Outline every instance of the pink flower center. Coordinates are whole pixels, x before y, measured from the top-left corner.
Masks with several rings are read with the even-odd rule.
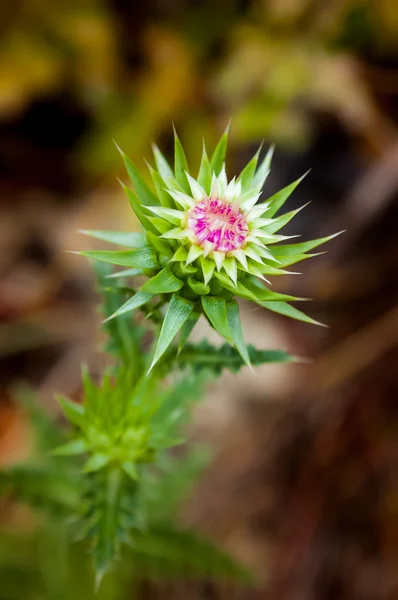
[[[233,205],[229,202],[219,199],[207,198],[198,202],[194,208],[189,212],[188,219],[188,225],[194,232],[200,245],[207,241],[215,245],[215,250],[223,252],[227,252],[241,248],[244,243],[248,233],[249,229],[245,219],[239,207]]]

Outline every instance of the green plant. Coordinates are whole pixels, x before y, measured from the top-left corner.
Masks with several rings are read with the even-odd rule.
[[[121,153],[134,188],[123,187],[144,231],[139,233],[85,231],[88,235],[129,248],[121,251],[94,251],[81,253],[95,260],[105,328],[108,334],[107,352],[117,358],[113,367],[109,368],[98,383],[83,369],[83,396],[81,404],[60,396],[59,403],[71,428],[49,446],[56,448],[43,464],[30,463],[1,474],[0,483],[22,499],[52,515],[73,517],[69,535],[90,547],[98,584],[111,565],[121,563],[117,559],[129,556],[130,576],[175,576],[184,571],[198,575],[248,577],[245,569],[191,531],[181,529],[175,517],[178,506],[203,463],[193,451],[176,452],[177,445],[185,448],[184,428],[207,380],[227,368],[236,373],[242,366],[295,360],[283,351],[259,350],[244,343],[237,296],[295,319],[317,323],[288,303],[299,299],[269,290],[265,276],[284,275],[286,267],[311,256],[310,251],[335,236],[302,243],[285,244],[286,237],[277,232],[294,217],[298,210],[275,216],[300,180],[288,186],[264,202],[257,203],[271,164],[272,149],[258,166],[259,151],[239,175],[228,183],[225,168],[227,135],[225,131],[210,160],[204,148],[197,180],[191,176],[180,140],[175,135],[175,162],[173,170],[156,146],[154,150],[157,171],[150,166],[154,189],[149,188],[132,162]],[[202,315],[226,342],[219,349],[204,341],[199,344],[187,343],[192,329]],[[128,268],[114,274],[111,264]],[[153,344],[148,346],[148,330],[152,333]],[[41,423],[39,431],[50,430]]]

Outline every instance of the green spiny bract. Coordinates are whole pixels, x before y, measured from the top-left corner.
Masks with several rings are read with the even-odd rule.
[[[163,390],[157,378],[145,375],[135,382],[131,371],[121,367],[114,378],[108,372],[97,387],[87,372],[83,372],[84,398],[82,405],[60,396],[59,401],[67,419],[77,428],[78,433],[73,439],[56,450],[56,455],[83,455],[86,459],[84,471],[89,473],[101,470],[107,467],[120,467],[126,475],[135,480],[139,477],[140,466],[154,461],[157,452],[177,445],[182,441],[178,430],[182,420],[188,413],[181,408],[186,408],[200,393],[201,385],[185,378]]]
[[[312,319],[290,305],[289,301],[301,299],[271,291],[266,285],[268,277],[285,274],[287,267],[314,255],[310,251],[331,239],[334,235],[302,243],[284,244],[288,237],[278,233],[301,209],[275,216],[301,180],[299,179],[264,201],[259,202],[261,191],[270,169],[272,147],[258,165],[259,150],[237,177],[228,182],[225,167],[227,136],[226,130],[209,160],[204,146],[199,172],[195,180],[190,174],[184,151],[176,134],[174,171],[158,149],[154,147],[155,168],[149,166],[154,186],[154,191],[148,187],[130,159],[120,151],[134,189],[122,186],[146,234],[102,231],[85,231],[90,235],[131,249],[120,251],[90,251],[81,253],[93,259],[127,267],[119,276],[147,275],[148,279],[111,317],[115,317],[132,310],[140,309],[150,315],[164,305],[168,305],[155,350],[152,366],[160,359],[179,331],[181,349],[184,345],[201,314],[205,315],[211,326],[230,344],[236,347],[246,364],[250,364],[250,358],[243,337],[236,297],[244,298],[270,310],[303,321],[317,323]]]

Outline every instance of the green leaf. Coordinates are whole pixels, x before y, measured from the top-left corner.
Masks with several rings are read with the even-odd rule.
[[[273,247],[273,253],[275,257],[282,260],[287,257],[293,257],[296,255],[305,253],[327,242],[344,232],[340,230],[340,232],[321,238],[316,239],[300,243],[291,244],[283,245],[277,245]]]
[[[203,148],[201,161],[197,180],[198,182],[206,192],[209,195],[211,190],[211,185],[212,175],[210,162],[208,158],[204,142],[203,143]]]
[[[154,250],[148,246],[134,251],[87,251],[77,252],[77,253],[88,258],[102,262],[123,266],[134,267],[142,269],[151,269],[159,266]]]
[[[268,150],[262,162],[258,168],[255,174],[252,182],[252,186],[257,189],[261,190],[267,177],[270,170],[271,163],[274,150],[274,146],[271,146]]]
[[[143,292],[147,292],[154,295],[157,294],[170,293],[175,292],[179,290],[183,287],[183,282],[176,277],[173,273],[169,267],[166,267],[145,283],[141,288]]]
[[[133,232],[115,231],[84,230],[78,231],[83,234],[94,238],[99,239],[112,244],[120,245],[132,248],[137,248],[143,246],[146,242],[144,233]]]
[[[194,303],[174,294],[171,299],[163,322],[152,363],[150,369],[150,371],[170,345],[175,336],[187,320],[193,309]]]
[[[89,473],[98,471],[102,469],[109,464],[111,458],[108,454],[94,453],[88,460],[85,465],[83,469],[85,473]]]
[[[224,298],[213,296],[202,296],[201,300],[203,308],[210,322],[216,331],[230,343],[232,343],[231,333],[230,332],[228,323],[226,302]]]
[[[178,346],[179,353],[185,345],[191,333],[194,328],[200,317],[200,313],[194,312],[190,314],[187,320],[184,324],[181,329]]]
[[[141,307],[151,300],[153,296],[152,294],[141,290],[136,293],[133,297],[128,300],[116,311],[105,320],[105,323],[112,319],[128,312],[136,309]]]
[[[136,193],[125,185],[121,180],[118,180],[123,190],[129,201],[130,205],[141,224],[145,230],[150,231],[156,234],[157,230],[152,224],[150,220],[144,213],[139,199]]]
[[[164,526],[153,531],[135,532],[130,544],[133,554],[131,561],[139,578],[145,576],[150,580],[172,580],[184,577],[189,573],[192,577],[219,580],[225,579],[250,582],[251,578],[249,571],[237,563],[226,553],[218,549],[210,542],[202,538],[194,532],[174,529],[169,526]]]
[[[177,181],[181,186],[186,193],[191,194],[190,187],[185,173],[189,171],[188,165],[184,150],[175,129],[174,130],[175,159],[175,177]]]
[[[147,232],[146,236],[149,243],[154,248],[160,253],[171,258],[173,255],[173,251],[171,247],[169,242],[152,233],[153,232]]]
[[[142,269],[132,268],[131,269],[121,270],[123,271],[114,272],[110,273],[105,276],[108,279],[113,279],[120,278],[131,277],[144,274],[143,273]]]
[[[295,189],[308,173],[308,172],[294,182],[284,188],[276,193],[265,201],[269,203],[269,207],[266,212],[266,217],[273,217],[277,212],[284,204],[290,196]]]
[[[122,468],[128,477],[134,481],[138,480],[138,472],[137,467],[134,463],[130,461],[128,463],[127,461],[122,463]]]
[[[157,169],[160,175],[166,183],[170,178],[174,180],[174,175],[172,169],[164,156],[158,147],[154,144],[152,147],[153,152]]]
[[[222,169],[223,165],[225,161],[228,139],[229,123],[225,131],[215,149],[212,157],[210,162],[212,170],[218,176]]]
[[[84,424],[85,420],[85,411],[83,405],[79,403],[72,401],[62,395],[57,396],[57,400],[65,416],[69,422],[76,426],[80,428]]]
[[[151,175],[157,194],[159,198],[160,202],[164,207],[175,208],[175,203],[170,195],[165,189],[166,184],[160,174],[156,171],[149,165]]]
[[[327,253],[324,251],[322,252],[313,253],[307,254],[300,254],[289,256],[291,257],[283,258],[281,257],[279,261],[279,265],[282,267],[287,267],[310,258],[319,256]]]
[[[210,293],[210,287],[209,285],[195,279],[189,276],[188,280],[188,284],[194,292],[198,295],[206,295]]]
[[[52,454],[55,456],[73,456],[82,454],[87,452],[88,447],[86,441],[81,438],[77,438],[66,443],[60,446],[54,450]]]
[[[188,254],[187,249],[183,246],[179,246],[172,258],[172,262],[177,262],[186,261]]]
[[[258,303],[262,300],[273,301],[290,301],[301,300],[293,296],[271,291],[267,288],[259,281],[257,285],[254,287],[245,280],[245,286],[242,282],[238,281],[236,287],[227,276],[221,273],[215,273],[215,277],[219,280],[226,289],[243,298]]]
[[[261,146],[251,160],[249,161],[240,174],[238,178],[241,182],[242,188],[243,193],[249,189],[250,189],[252,182],[256,169],[259,155],[261,150]]]
[[[195,372],[199,373],[205,370],[212,370],[214,374],[219,375],[225,367],[235,373],[239,371],[246,364],[242,357],[236,349],[228,344],[217,347],[204,340],[198,345],[187,344],[178,356],[177,366],[184,367],[191,367]],[[270,363],[279,363],[292,362],[296,359],[284,351],[276,350],[259,350],[250,345],[247,347],[250,363],[255,366]]]
[[[277,313],[291,318],[297,320],[325,327],[325,325],[311,318],[299,310],[289,304],[285,302],[264,302],[262,301],[258,303],[265,308],[269,310]]]
[[[156,195],[152,192],[143,179],[138,170],[134,164],[131,160],[116,144],[117,149],[121,155],[127,171],[131,181],[138,196],[140,203],[142,204],[151,206],[160,204],[159,200]]]
[[[268,224],[265,230],[267,233],[273,234],[277,232],[287,224],[303,209],[308,206],[309,202],[299,208],[286,213],[276,218],[273,223]]]
[[[250,359],[249,355],[243,335],[239,312],[239,307],[236,301],[232,299],[232,301],[227,302],[227,314],[229,329],[230,330],[232,339],[238,351],[242,357],[245,363],[250,366]]]
[[[205,283],[209,283],[210,282],[213,275],[215,269],[215,265],[214,261],[201,257],[200,260],[201,265],[204,277]]]

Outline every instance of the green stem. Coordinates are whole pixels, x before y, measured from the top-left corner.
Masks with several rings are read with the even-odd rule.
[[[110,464],[108,469],[107,478],[106,507],[101,528],[101,537],[103,544],[101,560],[102,566],[97,572],[96,579],[96,590],[98,590],[103,577],[110,562],[114,558],[115,550],[115,536],[117,525],[117,519],[122,478],[123,474],[119,465]]]

